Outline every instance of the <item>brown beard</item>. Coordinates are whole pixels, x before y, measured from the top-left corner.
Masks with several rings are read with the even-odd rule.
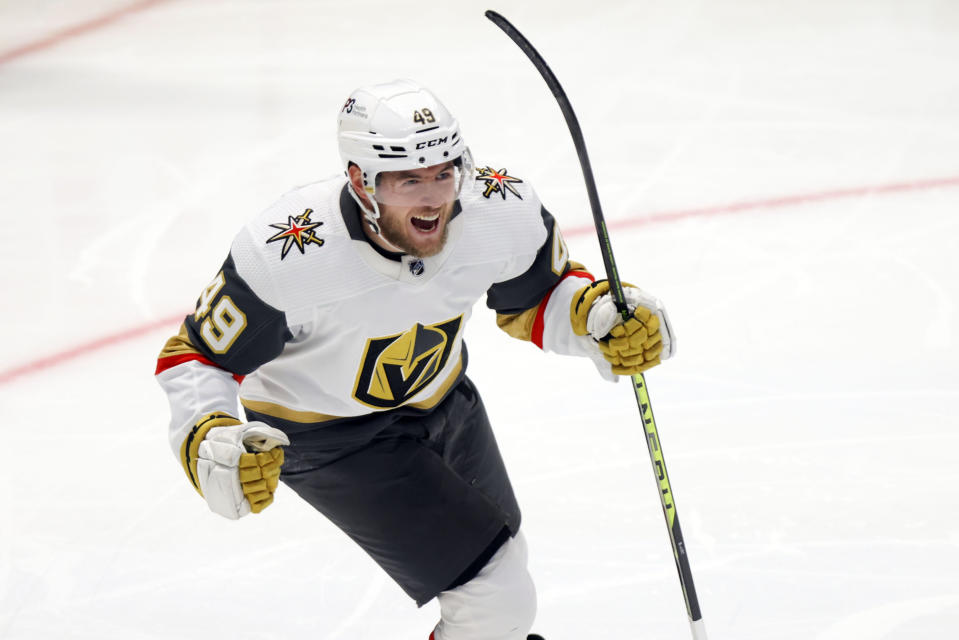
[[[414,245],[409,236],[408,221],[405,217],[399,220],[391,216],[381,216],[378,222],[381,236],[391,244],[400,249],[405,253],[420,258],[425,258],[437,255],[444,247],[447,240],[449,227],[448,210],[440,213],[439,223],[444,225],[438,242],[430,248],[425,250]]]

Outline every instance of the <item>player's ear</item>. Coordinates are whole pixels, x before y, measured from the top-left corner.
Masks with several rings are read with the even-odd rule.
[[[357,164],[350,162],[347,169],[350,182],[355,193],[369,206],[369,202],[364,189],[363,180],[363,172]]]

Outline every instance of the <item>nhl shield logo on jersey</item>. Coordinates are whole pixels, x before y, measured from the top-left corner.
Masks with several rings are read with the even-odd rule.
[[[414,397],[435,379],[447,363],[463,320],[462,315],[450,320],[430,325],[416,324],[405,333],[368,340],[356,382],[353,395],[356,400],[368,406],[379,409],[392,409],[402,405]]]
[[[482,195],[488,199],[495,193],[499,193],[505,201],[508,191],[520,199],[523,199],[512,183],[521,183],[524,181],[513,176],[509,176],[506,169],[495,170],[488,166],[483,168],[476,168],[478,174],[474,180],[480,181],[484,181],[487,185]]]
[[[313,230],[320,226],[324,222],[311,222],[310,217],[314,210],[308,208],[300,216],[288,216],[288,223],[274,223],[269,225],[274,228],[281,229],[279,233],[266,240],[267,243],[278,242],[283,242],[281,253],[281,260],[285,258],[291,249],[296,246],[301,254],[305,253],[305,246],[312,243],[320,246],[324,245],[324,240],[316,237]]]

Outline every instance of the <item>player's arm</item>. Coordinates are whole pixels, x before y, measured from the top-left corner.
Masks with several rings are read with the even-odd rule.
[[[593,275],[581,264],[570,261],[567,247],[554,218],[545,208],[541,208],[542,229],[538,230],[537,241],[542,240],[533,250],[535,254],[531,256],[521,256],[518,261],[524,270],[518,274],[496,283],[487,292],[487,306],[497,312],[497,325],[512,337],[532,342],[543,350],[565,352],[555,338],[555,321],[547,321],[549,306],[554,299],[571,296],[573,291],[594,281]]]
[[[231,255],[199,297],[195,312],[186,317],[178,333],[167,341],[157,360],[156,378],[167,395],[171,410],[170,443],[193,487],[204,496],[213,512],[235,519],[251,511],[257,512],[269,505],[277,485],[282,456],[280,445],[289,443],[282,432],[260,423],[243,423],[238,417],[238,388],[243,376],[276,357],[292,335],[283,312],[264,302],[238,273]]]
[[[631,316],[625,324],[610,296],[608,283],[604,280],[597,281],[584,266],[568,259],[568,251],[557,224],[549,212],[543,208],[541,214],[546,237],[526,271],[508,280],[494,284],[487,293],[487,305],[497,312],[497,324],[511,336],[532,342],[545,351],[589,357],[606,377],[614,379],[615,375],[630,375],[652,367],[673,353],[675,343],[666,313],[659,301],[636,287],[624,285]]]

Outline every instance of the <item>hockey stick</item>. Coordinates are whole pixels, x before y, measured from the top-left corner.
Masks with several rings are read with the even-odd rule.
[[[595,226],[613,300],[625,321],[630,316],[625,299],[623,288],[616,266],[608,233],[581,128],[566,94],[545,61],[526,38],[503,16],[489,9],[484,15],[506,33],[528,57],[546,82],[558,103],[570,130],[583,172]],[[659,485],[661,502],[669,533],[694,640],[706,640],[707,636],[694,586],[688,557],[667,473],[659,436],[644,377],[641,373],[632,376],[633,386],[638,408],[643,419],[650,458]]]

